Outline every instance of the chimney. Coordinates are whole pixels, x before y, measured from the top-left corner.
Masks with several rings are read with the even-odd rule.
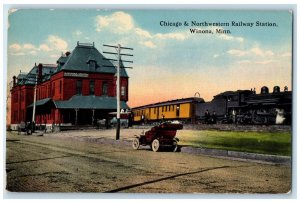
[[[70,54],[71,54],[68,50],[65,54],[67,58]]]
[[[43,65],[40,63],[38,66],[38,80],[41,81],[42,79],[42,71]]]
[[[13,76],[13,87],[16,86],[16,76]]]

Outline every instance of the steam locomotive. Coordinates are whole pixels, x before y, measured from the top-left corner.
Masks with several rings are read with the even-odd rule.
[[[227,91],[214,96],[213,101],[207,102],[197,103],[195,107],[195,113],[196,119],[208,123],[213,123],[217,120],[225,123],[248,124],[291,124],[292,100],[292,91],[288,91],[286,86],[282,92],[279,86],[274,86],[273,90],[270,94],[268,87],[264,86],[258,95],[254,89],[249,90]],[[213,117],[217,119],[210,119]],[[214,116],[210,115],[214,114]]]

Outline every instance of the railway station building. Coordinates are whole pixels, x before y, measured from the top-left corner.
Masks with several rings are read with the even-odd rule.
[[[16,130],[21,122],[25,122],[32,121],[33,115],[33,109],[35,104],[35,114],[34,118],[36,125],[62,125],[93,125],[99,119],[107,119],[108,113],[117,111],[116,90],[116,67],[100,53],[93,44],[81,43],[77,42],[77,45],[72,52],[67,52],[58,58],[55,64],[42,64],[44,63],[35,64],[31,70],[27,73],[21,73],[17,76],[13,76],[13,85],[11,89],[11,128]],[[125,69],[121,67],[120,72],[120,87],[121,109],[129,109],[127,104],[128,98],[128,80],[129,78]],[[36,101],[34,105],[35,88],[36,90]]]

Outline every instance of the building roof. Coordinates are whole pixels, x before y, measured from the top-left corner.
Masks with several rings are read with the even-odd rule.
[[[19,75],[17,77],[17,83],[18,85],[24,83],[25,80],[28,73],[19,73]]]
[[[116,69],[112,63],[108,60],[105,60],[105,57],[95,48],[93,44],[85,44],[77,43],[77,45],[75,48],[67,58],[68,59],[64,62],[66,63],[60,67],[58,67],[56,72],[58,72],[62,70],[74,71],[87,72],[106,73],[110,73],[114,74],[116,73]],[[121,69],[119,74],[123,77],[128,77],[127,73],[125,69]],[[89,65],[89,61],[91,61],[91,60],[95,61],[96,65],[94,69],[90,69]],[[65,59],[60,58],[60,61],[65,60]],[[122,68],[123,64],[121,64]]]
[[[67,62],[68,56],[65,56],[64,55],[60,56],[60,57],[57,61],[57,63],[60,63],[65,64],[66,60]]]
[[[18,85],[33,85],[35,84],[36,76],[38,68],[38,67],[35,63],[35,66],[31,69],[29,73],[23,74],[25,73],[20,73],[17,78],[18,78]],[[56,66],[53,64],[43,64],[42,73],[42,81],[46,81],[46,80],[50,79],[51,76],[54,71]]]
[[[38,100],[36,102],[36,106],[41,106],[45,104],[50,101],[51,101],[51,98],[44,98],[46,99]],[[33,107],[33,103],[31,104],[26,108],[28,108]]]
[[[91,95],[87,96],[77,95],[72,96],[69,100],[62,101],[55,101],[50,98],[41,99],[36,101],[36,106],[42,106],[46,104],[51,101],[52,101],[57,109],[102,109],[113,110],[117,109],[117,106],[116,97],[100,96],[93,96]],[[121,108],[124,109],[129,109],[128,105],[123,101],[121,101]],[[33,107],[33,103],[26,107],[29,108]]]
[[[77,95],[75,95],[66,101],[54,101],[56,108],[61,109],[110,109],[117,109],[117,104],[116,97],[100,96],[95,96],[91,95],[87,96]],[[121,108],[124,109],[129,109],[129,108],[125,101],[121,101]]]
[[[173,105],[185,103],[196,102],[203,102],[205,101],[201,98],[195,97],[188,97],[190,98],[185,98],[173,100],[166,101],[150,104],[146,105],[133,108],[131,108],[135,110],[142,109],[152,107],[158,107],[168,105]]]

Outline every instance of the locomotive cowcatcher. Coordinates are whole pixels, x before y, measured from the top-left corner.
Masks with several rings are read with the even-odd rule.
[[[147,146],[145,145],[150,145],[151,149],[155,152],[159,151],[162,148],[166,147],[170,148],[175,152],[177,152],[179,139],[175,137],[176,135],[177,130],[183,129],[183,125],[179,123],[165,122],[153,127],[149,130],[139,136],[135,136],[133,140],[132,145],[133,149],[138,149],[140,145]]]

